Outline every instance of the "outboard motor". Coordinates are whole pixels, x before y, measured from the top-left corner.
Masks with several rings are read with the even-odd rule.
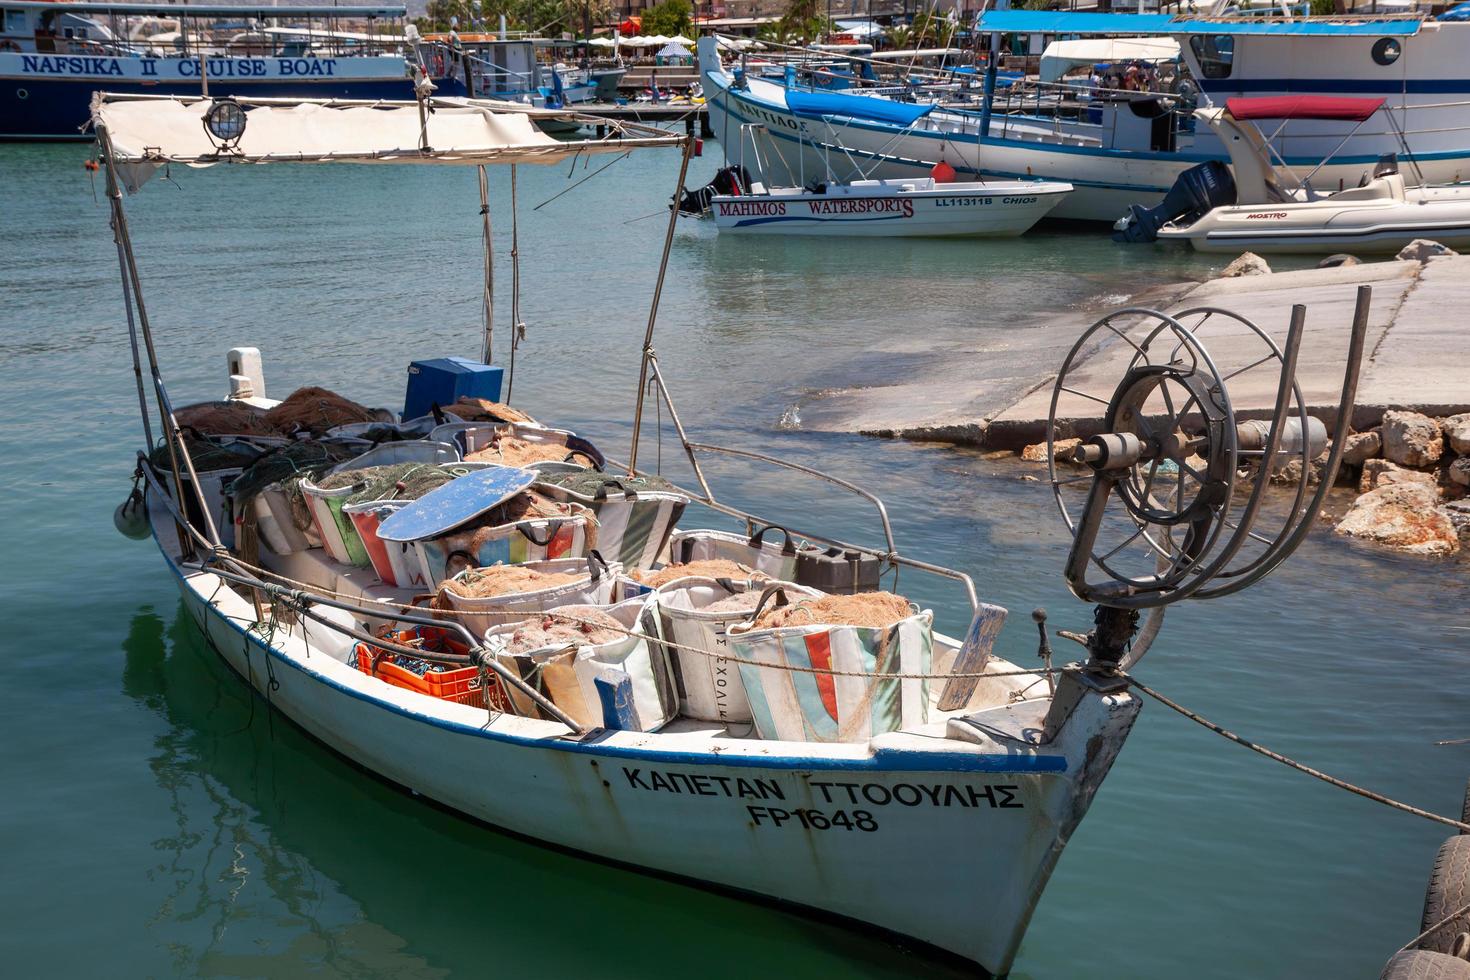
[[[710,209],[713,196],[719,195],[737,195],[749,193],[750,183],[749,173],[742,166],[732,165],[718,170],[712,180],[703,187],[693,191],[686,190],[679,203],[679,213],[690,215],[702,215]]]
[[[1235,204],[1236,188],[1228,166],[1221,161],[1211,160],[1184,171],[1159,205],[1151,210],[1139,205],[1132,206],[1129,213],[1114,225],[1113,241],[1132,243],[1156,242],[1159,227],[1171,221],[1186,223],[1193,222],[1214,208]]]

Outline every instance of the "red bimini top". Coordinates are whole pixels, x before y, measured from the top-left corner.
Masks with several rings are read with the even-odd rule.
[[[1382,98],[1363,98],[1303,95],[1299,96],[1254,97],[1228,98],[1226,102],[1228,111],[1236,120],[1285,119],[1305,119],[1365,121],[1381,108],[1386,100]]]

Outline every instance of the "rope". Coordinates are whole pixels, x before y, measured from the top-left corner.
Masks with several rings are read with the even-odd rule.
[[[874,680],[923,680],[984,679],[1010,677],[1032,677],[1040,679],[1047,675],[1063,673],[1064,668],[1019,669],[1012,671],[986,671],[954,672],[942,674],[921,673],[848,671],[834,669],[762,663],[752,665],[763,668],[840,677],[853,677]],[[231,557],[231,562],[256,574],[300,589],[312,591],[329,598],[358,603],[369,602],[382,607],[408,612],[424,612],[423,608],[411,604],[384,600],[364,600],[362,596],[345,593],[304,583]],[[702,648],[679,643],[619,625],[602,627],[627,636],[655,641],[670,649],[684,651],[717,660],[736,659],[724,654],[713,653]],[[546,617],[575,623],[582,622],[573,615],[544,612],[527,612],[527,618]],[[462,617],[476,614],[469,610],[433,608],[432,613],[437,617]],[[309,602],[310,594],[300,594],[299,599]]]
[[[1127,677],[1128,684],[1174,711],[1225,738],[1298,771],[1314,777],[1336,787],[1390,807],[1470,834],[1470,824],[1429,812],[1337,778],[1296,761],[1233,733],[1175,702],[1131,677]]]
[[[1395,952],[1395,956],[1416,947],[1419,943],[1442,928],[1470,911],[1470,903],[1463,906],[1450,915],[1436,923],[1428,929],[1422,932],[1408,943]]]

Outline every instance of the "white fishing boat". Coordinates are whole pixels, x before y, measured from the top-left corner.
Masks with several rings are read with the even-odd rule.
[[[1319,253],[1393,253],[1419,237],[1457,246],[1470,244],[1470,185],[1427,186],[1415,168],[1416,185],[1407,185],[1396,154],[1385,156],[1355,184],[1320,191],[1312,182],[1317,169],[1300,177],[1274,154],[1255,121],[1299,119],[1350,120],[1361,126],[1381,111],[1385,100],[1336,97],[1229,99],[1225,107],[1200,108],[1195,114],[1220,136],[1230,155],[1230,171],[1215,163],[1186,172],[1160,205],[1150,210],[1136,205],[1116,225],[1115,239],[1129,242],[1182,241],[1204,252]]]
[[[123,194],[172,166],[175,179],[217,163],[550,164],[600,153],[684,146],[676,201],[693,140],[614,121],[608,138],[555,141],[535,129],[535,109],[474,100],[323,102],[98,95],[93,118],[122,275],[145,451],[140,453],[134,493],[115,515],[121,530],[156,541],[190,616],[226,663],[272,707],[361,768],[478,820],[596,858],[783,903],[918,941],[1004,975],[1045,885],[1140,711],[1123,670],[1142,655],[1165,602],[1236,590],[1267,573],[1311,525],[1340,459],[1339,447],[1315,496],[1302,494],[1276,537],[1250,534],[1270,465],[1248,487],[1240,474],[1255,435],[1257,459],[1306,462],[1321,446],[1286,379],[1271,425],[1235,425],[1221,377],[1187,324],[1158,313],[1119,327],[1112,317],[1078,341],[1135,328],[1157,339],[1142,345],[1133,371],[1111,398],[1130,424],[1078,452],[1093,483],[1081,514],[1061,486],[1076,538],[1067,578],[1077,596],[1098,604],[1085,662],[1053,669],[1013,665],[991,649],[1005,610],[980,601],[968,576],[901,553],[876,496],[815,468],[689,440],[652,347],[663,269],[655,287],[643,346],[633,440],[617,491],[587,467],[604,459],[591,443],[498,404],[499,369],[492,367],[492,240],[482,178],[485,337],[479,361],[415,362],[401,420],[311,388],[278,401],[267,395],[259,351],[236,347],[228,356],[229,398],[189,408],[175,407],[145,299]],[[858,494],[876,507],[884,544],[860,548],[829,532],[757,533],[755,515],[723,502],[699,462],[712,454],[750,466],[781,466]],[[883,626],[837,623],[763,628],[762,612],[785,600],[811,615],[818,597],[875,588],[878,573],[934,574],[958,586],[970,600],[954,639],[932,629],[932,613],[907,606]],[[759,601],[715,631],[675,627],[700,609],[677,579],[648,591],[637,577],[701,553],[741,557],[747,578],[709,581]],[[638,468],[645,393],[667,408],[696,485],[644,492],[630,481],[656,478]],[[613,640],[561,641],[517,653],[519,630],[616,618]],[[1146,530],[1152,545],[1130,572],[1122,547],[1102,554],[1105,511],[1122,501],[1133,541]],[[504,525],[487,522],[529,484],[563,495],[551,514]],[[559,568],[561,586],[502,594],[463,588],[504,573],[542,581]],[[440,482],[420,498],[406,494],[407,475],[374,486],[366,467],[392,463]],[[476,461],[483,453],[540,452],[537,469]],[[1198,493],[1185,492],[1190,452],[1205,452],[1208,471]],[[1180,466],[1177,491],[1149,490],[1162,460]],[[1286,357],[1267,337],[1265,361],[1294,362],[1299,323],[1289,337]],[[743,524],[745,531],[700,529],[697,514]],[[1159,388],[1177,385],[1181,413],[1159,407]],[[422,606],[416,575],[429,573],[436,601]],[[559,479],[601,481],[601,494],[569,489]],[[1339,406],[1335,446],[1342,447],[1351,396]],[[1190,354],[1144,367],[1148,349]],[[470,378],[483,398],[452,400]],[[582,536],[595,525],[605,563]],[[1148,627],[1135,638],[1138,610],[1151,609]],[[663,239],[666,267],[676,216]]]
[[[707,208],[720,232],[871,237],[1014,237],[1024,234],[1071,192],[1071,185],[1054,182],[941,182],[932,177],[882,180],[860,180],[847,183],[817,183],[810,187],[768,187],[753,181],[745,194],[713,194]]]
[[[825,177],[790,186],[768,186],[764,179],[771,172],[770,155],[782,160],[778,173],[789,173],[780,148],[763,124],[742,125],[737,148],[724,147],[726,159],[738,161],[721,169],[706,187],[682,195],[680,213],[711,216],[720,232],[865,237],[1014,237],[1025,233],[1073,191],[1071,184],[1040,181],[954,181],[955,171],[942,162],[931,168],[931,176],[909,178],[836,180],[829,162]],[[747,161],[756,168],[756,179],[745,166]]]

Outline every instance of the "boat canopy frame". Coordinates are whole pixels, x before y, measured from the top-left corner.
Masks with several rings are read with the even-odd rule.
[[[1258,157],[1267,170],[1289,176],[1299,190],[1311,197],[1316,193],[1310,186],[1311,179],[1358,133],[1368,120],[1381,111],[1404,153],[1404,157],[1417,174],[1421,187],[1427,183],[1409,144],[1404,129],[1386,107],[1386,98],[1299,96],[1237,97],[1227,99],[1224,107],[1197,108],[1195,114],[1213,127],[1225,124],[1245,123],[1260,132],[1259,122],[1278,119],[1281,123],[1268,135],[1260,134],[1260,145],[1251,144],[1239,150]],[[1292,120],[1350,121],[1356,123],[1306,175],[1298,177],[1273,143]],[[1226,140],[1226,145],[1233,163],[1238,142]]]

